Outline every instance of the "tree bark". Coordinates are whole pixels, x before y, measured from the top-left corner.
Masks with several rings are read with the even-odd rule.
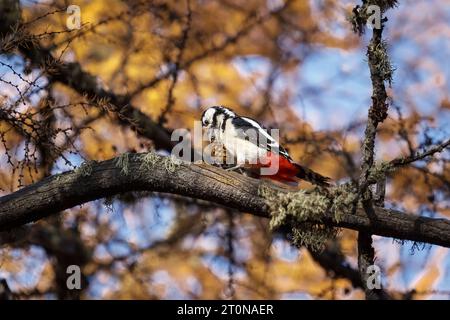
[[[74,170],[47,178],[13,193],[0,198],[0,231],[6,231],[84,203],[104,197],[126,192],[143,190],[175,194],[204,200],[266,218],[271,215],[265,199],[259,193],[259,187],[263,184],[277,191],[284,192],[288,191],[268,183],[204,164],[190,164],[168,165],[170,158],[158,156],[152,165],[142,160],[144,154],[127,154],[127,171],[117,165],[118,158],[105,161],[88,163],[89,170]],[[376,235],[433,244],[450,247],[450,221],[446,219],[437,219],[421,217],[395,210],[374,206],[373,216],[369,218],[362,208],[358,208],[355,214],[343,213],[337,223],[334,218],[334,214],[326,213],[322,220],[326,224],[370,233]]]

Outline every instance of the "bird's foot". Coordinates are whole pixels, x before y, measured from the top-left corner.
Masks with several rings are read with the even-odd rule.
[[[224,169],[227,171],[236,171],[241,168],[241,165],[237,165],[229,168]]]

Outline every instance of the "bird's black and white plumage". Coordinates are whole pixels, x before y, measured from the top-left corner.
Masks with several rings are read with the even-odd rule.
[[[213,106],[204,111],[201,118],[202,126],[208,130],[208,141],[222,144],[224,147],[237,162],[235,167],[256,168],[266,167],[275,161],[277,161],[278,168],[276,173],[266,177],[271,179],[291,182],[297,180],[294,178],[300,178],[319,185],[328,185],[328,178],[322,176],[294,162],[288,153],[267,131],[260,123],[253,119],[240,116],[230,109],[222,106]]]
[[[239,116],[234,111],[222,106],[214,106],[206,109],[202,116],[202,126],[209,130],[209,137],[211,141],[216,139],[222,143],[224,143],[226,148],[235,156],[241,151],[247,150],[251,158],[253,150],[255,154],[262,152],[253,148],[280,153],[290,160],[291,158],[287,151],[282,147],[278,143],[267,131],[260,123],[253,119]],[[241,150],[236,150],[237,147]]]

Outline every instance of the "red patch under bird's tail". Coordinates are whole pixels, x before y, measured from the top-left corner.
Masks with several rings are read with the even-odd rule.
[[[265,177],[275,180],[283,182],[296,182],[298,178],[320,186],[328,187],[330,179],[319,174],[309,169],[291,161],[291,160],[281,155],[269,152],[268,156],[269,162],[262,167],[269,167],[274,161],[278,161],[278,170],[276,174],[270,175],[266,175]]]

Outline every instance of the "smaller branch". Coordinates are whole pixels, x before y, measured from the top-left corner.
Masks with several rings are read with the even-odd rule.
[[[371,221],[373,220],[375,215],[372,191],[368,188],[370,176],[374,163],[375,153],[375,143],[378,125],[384,121],[388,114],[389,105],[387,102],[388,96],[386,91],[385,82],[391,83],[393,70],[387,52],[387,46],[382,37],[384,23],[388,18],[381,18],[381,26],[376,27],[374,26],[371,39],[367,49],[368,65],[370,72],[372,87],[372,104],[369,109],[367,122],[364,140],[361,148],[363,157],[361,165],[361,174],[359,179],[357,199],[355,201],[356,206],[361,199],[362,205],[365,212]],[[368,288],[368,279],[367,268],[374,263],[375,254],[372,245],[372,232],[360,231],[358,235],[358,266],[361,278],[365,289],[366,299],[370,300],[377,299],[384,299],[383,295],[383,291],[376,291]],[[367,6],[374,4],[381,5],[377,1],[372,2],[363,0],[363,7],[360,9],[357,5],[353,11],[354,15],[353,25],[354,30],[362,34],[367,17],[361,16],[367,14]],[[384,197],[384,186],[380,184],[376,187],[378,192],[375,202],[379,203],[383,203]],[[394,0],[392,4],[383,3],[381,15],[390,7],[396,4]]]
[[[368,282],[370,281],[368,271],[369,266],[374,264],[374,250],[372,246],[372,239],[371,234],[363,232],[358,232],[358,268],[362,284],[365,294],[367,300],[377,300],[373,290],[368,288]]]
[[[381,288],[369,288],[369,282],[371,281],[370,276],[372,274],[368,273],[369,267],[375,264],[375,252],[372,243],[372,234],[365,232],[358,232],[358,268],[365,294],[367,300],[377,300],[384,299],[382,300],[390,299],[390,296]],[[371,215],[375,215],[372,202],[364,204],[364,209],[367,213]]]
[[[5,279],[0,279],[0,301],[3,300],[11,300],[12,298],[12,293]]]
[[[376,189],[374,203],[375,205],[380,207],[384,207],[385,196],[386,190],[386,177],[384,176],[377,182],[376,187]]]
[[[167,115],[171,110],[175,102],[174,91],[175,87],[177,83],[180,71],[180,64],[181,64],[188,39],[192,21],[192,12],[190,2],[190,0],[187,0],[187,6],[186,23],[183,29],[181,36],[179,40],[178,51],[174,68],[175,69],[172,75],[172,80],[169,88],[166,105],[159,117],[158,122],[159,125],[162,126],[166,123],[167,119],[166,118]]]
[[[359,272],[351,267],[346,260],[340,249],[332,246],[327,246],[322,252],[316,251],[309,251],[314,260],[325,270],[329,273],[333,273],[333,278],[344,278],[349,280],[354,288],[363,288],[363,284],[359,275]]]
[[[421,167],[413,165],[410,167],[425,174],[425,176],[428,175],[432,176],[434,178],[438,179],[446,188],[446,189],[450,191],[450,181],[443,175],[445,174],[441,174],[434,172],[430,171],[427,167]]]
[[[428,150],[422,153],[420,153],[413,155],[407,157],[397,158],[389,162],[390,165],[394,167],[404,166],[423,159],[427,157],[443,151],[445,149],[450,146],[450,139],[447,139],[447,140],[438,145],[434,146]]]

